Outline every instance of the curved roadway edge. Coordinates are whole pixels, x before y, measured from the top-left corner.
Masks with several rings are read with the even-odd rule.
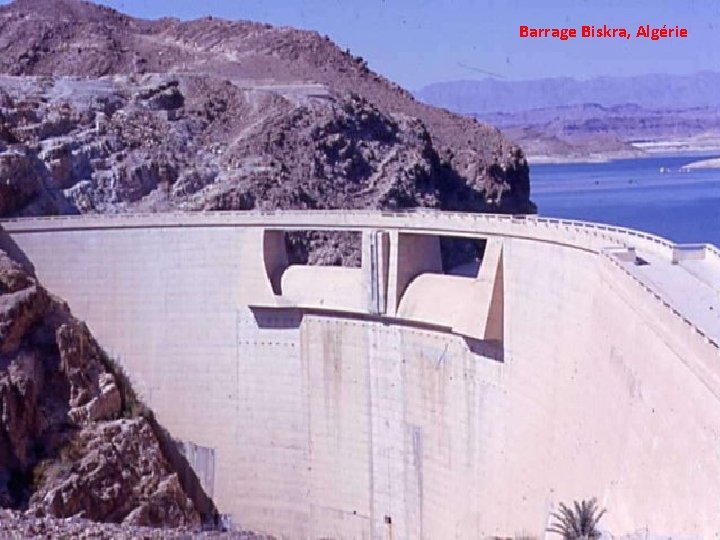
[[[720,471],[720,252],[712,245],[679,246],[658,237],[622,228],[558,219],[431,212],[257,212],[61,217],[1,221],[0,246],[29,267],[51,291],[65,299],[106,348],[121,361],[160,421],[198,457],[193,463],[219,508],[240,527],[290,537],[401,538],[465,538],[543,534],[550,512],[561,502],[597,496],[609,512],[602,522],[616,534],[646,528],[667,535],[710,536],[719,529]],[[360,231],[371,263],[354,272],[373,286],[355,297],[350,274],[343,274],[330,297],[336,304],[317,309],[319,287],[305,295],[306,269],[282,275],[283,256],[267,249],[282,246],[280,231],[309,230]],[[426,275],[437,263],[412,259],[414,246],[430,246],[438,235],[492,240],[493,263],[465,284],[453,276]],[[460,302],[470,282],[483,309],[437,309],[452,322],[440,325],[425,298],[439,284],[431,302]],[[467,318],[501,316],[480,330]],[[400,307],[405,288],[413,300]],[[401,270],[408,263],[420,274]],[[405,240],[406,258],[397,256]],[[283,297],[283,284],[293,293]]]

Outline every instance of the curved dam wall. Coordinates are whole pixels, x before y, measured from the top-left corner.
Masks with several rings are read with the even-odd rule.
[[[379,214],[241,214],[21,220],[2,223],[0,246],[23,258],[49,290],[67,301],[104,347],[125,366],[137,389],[173,436],[193,450],[188,454],[206,490],[238,527],[290,538],[469,538],[523,534],[542,535],[550,512],[560,503],[595,496],[609,509],[601,524],[616,534],[644,529],[666,534],[708,536],[720,529],[720,396],[718,346],[671,310],[619,261],[630,245],[672,258],[672,246],[604,229],[555,223],[446,215],[386,216]],[[338,269],[288,270],[279,239],[281,231],[319,229],[355,230],[363,235],[363,267],[339,278]],[[488,239],[486,255],[477,274],[464,281],[442,274],[433,241],[443,235]],[[324,298],[322,284],[335,275],[337,284]]]

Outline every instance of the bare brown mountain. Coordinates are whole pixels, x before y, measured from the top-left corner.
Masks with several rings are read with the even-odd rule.
[[[134,210],[283,208],[403,208],[419,206],[476,211],[530,212],[528,169],[521,151],[492,127],[415,101],[409,93],[369,70],[361,58],[352,56],[316,33],[249,22],[231,22],[210,18],[187,22],[174,19],[137,20],[110,9],[75,0],[19,0],[0,9],[0,74],[0,85],[0,215],[20,215],[60,212],[104,212]]]

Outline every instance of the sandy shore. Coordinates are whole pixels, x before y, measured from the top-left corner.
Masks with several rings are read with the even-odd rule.
[[[682,170],[707,169],[715,169],[720,168],[720,158],[713,158],[711,159],[706,159],[692,162],[680,168]]]
[[[636,158],[649,157],[641,152],[634,152],[620,151],[618,152],[609,152],[578,155],[560,155],[542,154],[528,155],[527,159],[530,164],[552,164],[575,163],[603,163],[618,159]]]
[[[637,159],[667,156],[680,157],[684,154],[689,154],[688,161],[693,158],[692,154],[713,152],[720,153],[720,146],[708,147],[699,146],[678,148],[671,152],[670,147],[657,146],[653,148],[635,152],[629,151],[606,152],[583,155],[572,155],[532,154],[528,155],[527,159],[530,164],[596,163],[602,163],[620,159]],[[720,168],[720,158],[711,158],[691,162],[681,168],[690,170],[695,169]]]

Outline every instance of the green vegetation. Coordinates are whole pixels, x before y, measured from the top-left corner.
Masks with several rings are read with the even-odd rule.
[[[555,521],[547,530],[559,534],[566,540],[591,540],[600,537],[600,533],[596,528],[602,516],[606,513],[606,509],[600,509],[597,503],[597,499],[594,498],[588,501],[583,500],[582,502],[574,501],[572,509],[563,503],[560,503],[560,510],[551,514]]]
[[[154,418],[152,410],[138,397],[133,388],[128,376],[118,361],[108,356],[105,352],[101,350],[99,355],[99,359],[107,371],[113,376],[118,387],[122,402],[122,416],[125,418],[131,418],[142,417],[149,421],[154,428]]]

